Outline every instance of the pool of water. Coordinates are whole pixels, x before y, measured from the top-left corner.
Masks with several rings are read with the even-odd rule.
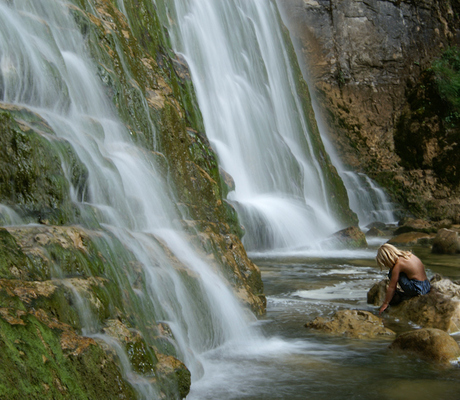
[[[298,254],[289,257],[256,255],[252,258],[261,269],[267,297],[267,314],[256,323],[260,336],[244,343],[229,344],[224,348],[216,349],[206,355],[207,371],[203,379],[193,385],[189,399],[245,399],[249,400],[302,399],[440,399],[449,400],[460,399],[460,368],[435,366],[411,357],[393,353],[388,349],[391,339],[366,340],[350,339],[326,335],[306,329],[304,324],[318,316],[328,316],[340,309],[362,309],[377,313],[377,308],[366,303],[367,292],[374,283],[384,278],[386,274],[377,268],[374,260],[375,247],[368,250],[355,252],[336,252],[332,254]],[[460,279],[460,257],[432,255],[429,249],[417,248],[413,251],[425,262],[428,276],[438,273],[454,280]],[[388,321],[392,328],[401,330],[417,328],[414,326],[401,326],[392,321]]]

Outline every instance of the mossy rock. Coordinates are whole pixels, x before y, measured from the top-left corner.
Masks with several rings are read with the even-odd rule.
[[[137,395],[134,390],[124,379],[114,360],[103,351],[93,339],[81,337],[69,331],[65,331],[48,326],[33,315],[22,312],[13,319],[6,320],[3,314],[0,319],[0,371],[2,378],[0,385],[0,391],[4,397],[12,400],[28,398],[79,399],[111,398],[126,399],[136,399]]]
[[[79,160],[69,143],[54,136],[48,125],[35,114],[23,108],[3,106],[0,110],[0,145],[3,150],[0,156],[0,201],[4,204],[11,207],[24,219],[36,222],[54,223],[63,224],[74,220],[76,211],[73,207],[70,196],[70,186],[61,164],[66,163],[70,172],[72,184],[83,194],[86,183],[87,170]]]

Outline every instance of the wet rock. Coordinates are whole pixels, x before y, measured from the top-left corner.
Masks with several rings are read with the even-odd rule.
[[[353,338],[367,339],[379,337],[388,337],[396,334],[392,331],[384,327],[382,318],[378,317],[367,311],[359,310],[342,310],[336,312],[331,319],[326,319],[322,317],[318,317],[313,321],[306,323],[305,327],[316,330],[335,335],[342,335]]]
[[[407,232],[398,235],[390,239],[388,243],[398,247],[399,246],[404,246],[423,245],[427,246],[431,244],[434,239],[434,235],[433,234],[418,232]]]
[[[367,295],[367,303],[372,305],[379,306],[384,302],[385,297],[387,288],[389,283],[389,279],[385,277],[385,279],[378,282],[374,284],[368,292]]]
[[[166,382],[170,382],[177,389],[180,399],[184,399],[188,394],[190,390],[191,382],[191,374],[184,364],[176,358],[172,356],[161,355],[157,355],[159,362],[157,365],[157,374]]]
[[[394,342],[390,345],[390,349],[407,353],[414,355],[429,362],[445,364],[455,361],[460,357],[460,348],[456,341],[447,333],[444,330],[427,328],[403,333],[396,338]]]
[[[425,328],[433,328],[440,329],[449,333],[460,331],[460,286],[447,279],[436,276],[430,281],[432,289],[428,294],[421,296],[417,296],[404,301],[395,306],[390,306],[385,312],[391,316],[407,322],[411,322]],[[369,291],[367,297],[368,303],[379,307],[384,301],[388,278],[375,284]]]
[[[460,242],[459,237],[457,232],[453,230],[443,228],[439,230],[434,239],[432,249],[432,253],[443,254],[453,254],[460,253]]]
[[[377,221],[374,221],[366,226],[369,230],[373,228],[375,228],[382,231],[386,229],[387,227],[385,223]]]
[[[385,236],[385,233],[379,229],[375,227],[371,227],[366,233],[365,236],[368,237],[381,237]]]
[[[356,249],[361,248],[367,248],[367,243],[365,235],[357,226],[352,226],[345,229],[339,231],[332,235],[332,239],[337,242],[338,242],[339,246],[346,248]]]

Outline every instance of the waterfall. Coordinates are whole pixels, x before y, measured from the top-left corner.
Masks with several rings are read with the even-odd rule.
[[[312,105],[315,111],[317,123],[324,145],[346,188],[350,203],[350,208],[357,214],[360,226],[365,227],[370,223],[376,221],[388,224],[395,223],[396,218],[393,212],[395,206],[381,187],[364,173],[358,173],[347,169],[340,160],[333,145],[329,139],[328,130],[323,119],[323,113],[318,104],[314,91],[312,91]],[[305,53],[302,49],[300,41],[296,36],[291,34],[291,39],[294,45],[297,56],[303,75],[310,88],[314,87],[314,83],[311,76],[308,64],[308,60],[305,61]],[[278,6],[285,25],[289,27],[290,20],[286,12],[286,3],[276,0]]]
[[[263,0],[217,1],[213,0],[187,1],[177,0],[169,11],[169,19],[174,21],[171,25],[176,51],[184,56],[190,67],[208,137],[218,155],[220,164],[235,180],[235,190],[228,195],[238,211],[246,232],[244,243],[249,250],[275,250],[308,247],[340,228],[337,216],[331,210],[331,199],[333,195],[327,187],[324,172],[319,162],[303,108],[295,87],[295,77],[285,45],[280,19],[274,2]]]
[[[254,335],[249,325],[254,316],[249,316],[236,299],[229,287],[207,263],[195,254],[182,231],[172,222],[181,218],[173,207],[172,195],[152,156],[134,144],[127,129],[120,121],[102,86],[95,67],[86,51],[84,40],[70,13],[70,4],[65,1],[27,0],[0,2],[0,101],[31,110],[46,121],[58,137],[68,141],[86,166],[89,174],[86,193],[82,195],[76,188],[72,189],[73,202],[80,208],[82,225],[101,229],[100,240],[106,240],[105,247],[111,247],[110,237],[116,237],[133,254],[141,265],[147,278],[147,291],[135,291],[121,268],[114,272],[118,280],[145,310],[138,321],[140,325],[152,319],[152,312],[158,321],[167,321],[172,329],[183,359],[196,381],[201,375],[200,356],[203,352],[233,341],[246,341]],[[145,398],[152,398],[151,383],[137,378],[132,383]],[[85,314],[82,318],[85,334],[100,337],[92,317]],[[19,217],[5,205],[1,209],[7,224],[19,224]],[[107,264],[116,268],[122,257],[114,248],[112,260],[107,256]],[[185,274],[178,270],[165,248],[187,269]],[[195,283],[193,287],[184,275],[192,276]],[[75,307],[85,308],[82,301],[75,301]],[[63,157],[64,168],[67,160]],[[107,338],[109,344],[114,340]]]

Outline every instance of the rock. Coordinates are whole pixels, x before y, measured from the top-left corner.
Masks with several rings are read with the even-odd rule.
[[[377,221],[374,221],[366,226],[366,228],[370,229],[375,228],[379,230],[385,230],[386,228],[387,227],[385,223]]]
[[[352,226],[345,229],[339,231],[332,235],[332,239],[338,242],[339,245],[345,248],[367,248],[367,243],[366,238],[363,232],[356,226]]]
[[[392,331],[384,327],[382,318],[378,317],[367,311],[359,310],[342,310],[336,312],[330,320],[320,317],[317,318],[313,321],[309,322],[304,326],[310,329],[318,330],[335,335],[344,335],[348,337],[364,339],[374,338],[383,336],[386,337],[394,335],[396,334]]]
[[[385,233],[379,229],[375,227],[371,227],[366,233],[365,236],[368,237],[381,237],[385,236]]]
[[[449,333],[460,331],[460,286],[447,279],[440,279],[436,277],[430,281],[432,287],[431,291],[426,295],[413,297],[387,309],[386,313],[391,316],[401,320],[414,323],[425,328],[433,328],[440,329]],[[377,283],[369,290],[367,298],[368,303],[379,307],[384,301],[388,278]]]
[[[383,280],[374,284],[368,292],[367,295],[367,303],[370,304],[377,306],[380,306],[384,301],[387,287],[389,283],[389,279],[387,278]]]
[[[460,252],[460,242],[457,231],[455,231],[443,228],[439,230],[433,242],[432,251],[433,253],[442,254],[455,254]]]
[[[406,332],[398,336],[390,346],[390,349],[409,353],[414,355],[429,362],[444,364],[447,364],[456,360],[460,355],[460,348],[456,341],[447,333],[438,329],[422,329],[413,331]]]
[[[432,224],[425,220],[419,219],[408,219],[401,225],[396,229],[394,233],[397,235],[404,233],[411,232],[420,232],[429,233],[433,231],[435,229]]]
[[[407,232],[398,235],[390,239],[387,243],[397,246],[407,246],[420,245],[420,244],[424,245],[428,245],[432,242],[434,238],[433,234],[424,233],[420,232]]]
[[[452,220],[448,219],[444,219],[435,223],[435,227],[439,230],[440,229],[446,228],[444,229],[450,229],[452,226],[453,225]]]
[[[364,1],[343,0],[339,2],[291,0],[278,3],[286,18],[286,23],[292,35],[297,38],[307,67],[321,108],[339,154],[346,164],[368,173],[392,194],[392,198],[416,214],[438,219],[449,218],[456,222],[460,217],[459,191],[448,182],[458,175],[456,165],[457,143],[450,127],[442,129],[442,113],[447,116],[451,111],[442,101],[426,97],[436,84],[421,82],[419,96],[410,93],[422,72],[449,46],[458,29],[459,3],[434,0],[417,2],[372,0]],[[407,107],[408,121],[399,118]],[[424,115],[431,108],[435,111],[424,120]],[[445,155],[450,153],[449,163],[444,161]]]

